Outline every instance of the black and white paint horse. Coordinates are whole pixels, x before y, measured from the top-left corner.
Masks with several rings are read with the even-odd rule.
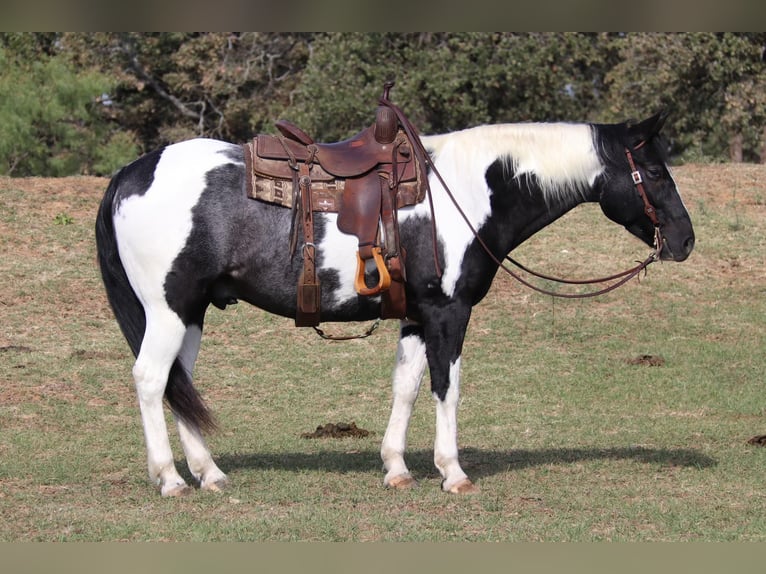
[[[172,410],[191,473],[203,490],[220,490],[228,479],[212,459],[201,432],[211,425],[212,417],[192,384],[191,375],[199,351],[206,310],[211,303],[221,309],[239,299],[281,316],[294,317],[298,275],[302,267],[300,243],[292,259],[289,254],[290,210],[246,198],[243,146],[206,139],[197,139],[171,145],[142,157],[115,174],[100,205],[96,226],[99,262],[109,301],[136,359],[133,371],[147,448],[149,476],[164,496],[180,495],[190,489],[175,468],[163,411],[163,396]],[[599,202],[605,215],[651,246],[656,231],[637,192],[625,149],[629,149],[659,221],[662,236],[661,259],[684,261],[695,245],[692,223],[667,166],[659,133],[665,118],[659,114],[639,123],[610,124],[562,123],[482,126],[447,134],[421,137],[434,165],[464,213],[498,259],[582,202]],[[442,490],[458,494],[476,490],[458,461],[457,414],[462,346],[473,306],[487,294],[498,265],[486,254],[432,171],[429,178],[436,219],[440,276],[436,271],[428,202],[399,210],[401,243],[406,251],[407,319],[402,321],[394,369],[392,410],[381,448],[386,486],[405,488],[415,483],[404,461],[408,424],[425,369],[429,368],[436,413],[434,463],[443,477]],[[362,321],[379,317],[380,297],[360,297],[354,289],[357,239],[338,231],[335,214],[315,214],[315,238],[321,292],[321,321]]]

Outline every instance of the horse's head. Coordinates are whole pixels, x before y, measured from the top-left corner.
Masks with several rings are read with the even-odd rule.
[[[665,142],[659,133],[667,117],[667,113],[659,113],[641,122],[596,127],[599,148],[603,151],[606,169],[603,175],[599,201],[604,214],[610,219],[624,226],[629,232],[650,245],[654,245],[658,228],[662,239],[661,260],[685,261],[693,249],[695,238],[691,220],[666,163]]]

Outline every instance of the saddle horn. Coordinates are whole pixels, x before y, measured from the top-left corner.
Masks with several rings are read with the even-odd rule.
[[[395,112],[390,107],[383,105],[379,105],[376,111],[376,117],[374,135],[376,141],[381,144],[391,144],[395,139],[399,129],[398,120]],[[388,101],[390,89],[394,86],[394,81],[387,81],[384,85],[382,101]]]

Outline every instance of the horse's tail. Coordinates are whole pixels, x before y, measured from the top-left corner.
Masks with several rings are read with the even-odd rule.
[[[129,345],[134,357],[138,355],[146,328],[146,318],[144,309],[131,285],[119,255],[113,219],[115,196],[124,171],[115,175],[110,182],[100,205],[97,216],[95,230],[98,260],[108,300],[121,330]],[[213,416],[192,383],[190,375],[176,358],[171,368],[164,396],[176,416],[190,424],[205,430],[214,430],[216,426]]]

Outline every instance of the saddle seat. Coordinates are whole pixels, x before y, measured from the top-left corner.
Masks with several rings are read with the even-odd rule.
[[[316,143],[298,127],[286,120],[279,120],[274,124],[289,141],[297,142],[308,151],[313,145],[316,149],[316,159],[325,171],[339,177],[354,177],[364,174],[379,164],[391,163],[393,145],[395,137],[381,143],[376,137],[377,123],[348,139],[332,143]]]
[[[298,226],[303,228],[303,272],[299,281],[297,326],[319,324],[319,285],[315,267],[313,236],[313,212],[338,212],[337,224],[340,231],[358,238],[356,289],[360,296],[382,295],[383,318],[405,317],[403,254],[400,250],[396,209],[423,201],[425,194],[425,169],[413,154],[413,146],[393,110],[385,105],[391,84],[385,84],[384,96],[377,110],[375,123],[349,139],[333,143],[317,143],[301,129],[285,119],[275,123],[281,135],[259,134],[244,147],[249,177],[247,181],[249,197],[292,208],[294,216],[290,248],[292,253],[297,243]],[[379,277],[377,285],[368,286],[364,280],[368,261],[373,261]]]

